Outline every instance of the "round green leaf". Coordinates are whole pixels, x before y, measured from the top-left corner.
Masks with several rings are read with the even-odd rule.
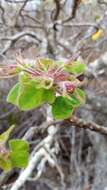
[[[61,119],[65,119],[69,118],[72,114],[73,110],[73,108],[72,104],[69,99],[65,97],[60,96],[58,97],[57,97],[55,101],[52,105],[52,113],[55,119],[60,120]]]
[[[85,64],[79,62],[79,61],[75,61],[71,63],[72,64],[65,65],[65,69],[69,72],[75,74],[79,74],[84,73],[86,66]]]
[[[7,172],[11,170],[12,168],[12,164],[10,158],[5,158],[4,156],[0,156],[0,168]]]
[[[11,150],[10,157],[13,168],[14,167],[22,168],[27,166],[29,157],[29,147],[28,142],[24,140],[17,139],[15,140],[10,140],[9,142],[10,152]]]
[[[43,96],[44,102],[51,104],[55,101],[56,96],[55,95],[54,90],[50,89],[48,90],[44,89],[44,90]]]
[[[21,86],[20,90],[20,94],[18,98],[18,105],[21,110],[28,110],[36,108],[43,104],[43,93],[44,89],[37,89],[31,85],[24,85],[26,86]]]
[[[84,104],[86,100],[86,96],[85,92],[81,89],[80,88],[76,88],[73,94],[78,101],[79,101],[79,105]]]
[[[80,105],[80,101],[78,100],[74,94],[72,94],[69,99],[73,107],[78,107]]]
[[[23,71],[21,72],[20,72],[19,76],[19,80],[20,84],[25,84],[25,85],[29,83],[30,79],[29,80],[29,75],[27,74]]]
[[[17,84],[13,86],[13,87],[10,91],[7,97],[7,102],[11,103],[15,105],[17,105],[18,97],[20,85],[18,82]]]
[[[54,64],[54,61],[50,59],[47,58],[43,59],[45,58],[41,58],[39,61],[40,67],[44,70],[48,70],[48,68]]]

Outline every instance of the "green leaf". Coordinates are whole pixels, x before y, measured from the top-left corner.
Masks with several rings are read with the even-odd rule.
[[[80,105],[80,101],[78,100],[74,94],[71,94],[69,98],[70,101],[73,107],[78,107]]]
[[[43,89],[37,89],[31,85],[24,85],[26,86],[22,86],[20,89],[20,95],[18,99],[18,105],[21,110],[28,110],[36,108],[43,104]]]
[[[50,89],[51,88],[53,84],[53,80],[47,78],[47,79],[44,80],[44,78],[42,83],[41,86],[42,88],[46,89]]]
[[[79,101],[79,105],[84,104],[86,100],[86,95],[84,91],[79,88],[76,88],[73,94],[78,101]]]
[[[12,164],[10,159],[8,158],[6,158],[6,159],[0,156],[0,168],[7,172],[11,170],[12,168]]]
[[[73,108],[72,104],[69,99],[65,97],[60,96],[58,97],[57,97],[55,101],[52,105],[52,113],[55,119],[60,120],[61,119],[65,119],[69,118],[72,114],[73,110]]]
[[[86,66],[85,64],[79,62],[79,61],[75,61],[71,63],[72,64],[65,65],[65,69],[69,72],[75,74],[79,74],[84,73]]]
[[[29,75],[22,71],[23,72],[20,72],[19,76],[19,80],[20,84],[29,84],[30,78],[29,80]]]
[[[55,95],[53,90],[51,89],[40,88],[36,88],[36,82],[32,80],[27,83],[22,84],[18,83],[12,88],[8,95],[7,100],[9,102],[16,105],[22,110],[28,110],[36,108],[40,106],[44,103],[47,102],[45,103],[50,103],[50,104],[54,102],[55,98]]]
[[[54,61],[50,59],[46,58],[44,59],[42,58],[39,60],[40,66],[43,70],[48,70],[48,68],[54,64]]]
[[[29,80],[25,83],[21,83],[27,85],[31,85],[33,87],[37,89],[40,89],[41,87],[42,78],[37,78]]]
[[[41,78],[34,79],[29,82],[29,84],[33,85],[34,86],[38,89],[42,88],[46,89],[50,89],[53,85],[53,80],[48,78],[49,77],[45,78],[41,77]]]
[[[11,140],[9,141],[9,145],[11,153],[10,152],[10,157],[12,164],[13,167],[24,168],[28,165],[29,153],[29,146],[27,141],[18,139],[16,140]]]
[[[14,128],[15,126],[16,125],[12,125],[9,129],[0,135],[0,143],[5,144],[6,143],[8,139],[10,134]]]
[[[56,97],[55,96],[54,90],[50,89],[48,90],[44,89],[44,90],[43,96],[44,102],[51,104],[54,102]]]
[[[18,97],[20,85],[18,82],[17,84],[13,86],[13,87],[10,91],[7,97],[7,102],[11,103],[15,105],[17,105]]]

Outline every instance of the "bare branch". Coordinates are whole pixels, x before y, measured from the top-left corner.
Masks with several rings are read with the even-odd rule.
[[[84,120],[81,118],[79,118],[75,116],[71,117],[73,118],[63,121],[63,122],[61,121],[51,121],[46,124],[44,130],[46,130],[49,126],[54,125],[64,125],[64,122],[67,123],[65,122],[67,122],[74,126],[79,127],[77,128],[82,128],[92,130],[90,131],[98,132],[100,134],[107,135],[107,128],[103,126],[97,124],[93,122],[88,122]]]
[[[84,120],[77,117],[73,117],[67,121],[69,122],[73,125],[80,128],[89,129],[92,131],[99,132],[99,134],[107,135],[107,128],[103,126],[97,124],[93,122],[89,122],[85,121]]]
[[[60,4],[59,0],[54,0],[56,6],[54,14],[52,19],[53,21],[57,20],[60,13]]]
[[[63,19],[63,23],[65,23],[71,20],[75,17],[77,8],[80,1],[81,0],[67,0],[66,5],[67,12],[70,12],[70,16],[64,20]]]
[[[16,34],[13,36],[1,38],[0,40],[8,40],[8,41],[5,46],[5,47],[0,54],[5,54],[8,50],[9,48],[10,50],[10,46],[11,48],[13,44],[20,39],[25,36],[30,36],[30,37],[35,39],[38,43],[41,43],[42,42],[40,38],[37,36],[35,32],[27,31],[23,31],[25,32],[20,32]]]

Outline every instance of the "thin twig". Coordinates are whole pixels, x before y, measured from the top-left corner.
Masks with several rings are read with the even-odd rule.
[[[103,126],[97,124],[93,122],[88,122],[84,120],[77,117],[72,117],[72,118],[68,120],[71,124],[76,126],[77,127],[86,129],[90,129],[92,131],[99,132],[100,134],[107,135],[107,128]]]
[[[88,122],[81,118],[79,118],[75,116],[71,117],[73,118],[63,121],[51,121],[48,123],[47,124],[45,127],[46,130],[50,125],[62,125],[63,124],[64,126],[64,121],[66,123],[67,122],[71,124],[73,126],[75,126],[79,128],[90,129],[92,131],[97,132],[104,135],[107,135],[107,128],[103,126],[97,124],[93,122]]]
[[[25,32],[20,32],[12,36],[8,37],[1,38],[0,40],[7,40],[7,42],[3,50],[2,49],[2,53],[1,51],[0,54],[5,54],[8,50],[9,49],[10,49],[13,44],[20,39],[25,36],[31,36],[29,37],[33,38],[40,43],[41,43],[41,39],[37,36],[35,32],[29,31],[23,31]]]

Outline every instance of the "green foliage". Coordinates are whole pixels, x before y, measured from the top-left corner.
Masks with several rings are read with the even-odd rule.
[[[76,88],[73,95],[75,96],[75,97],[79,102],[79,106],[82,104],[84,104],[86,100],[86,95],[84,91],[79,88]]]
[[[79,62],[79,61],[76,61],[72,62],[65,66],[66,70],[71,73],[75,74],[79,74],[84,73],[85,69],[85,64]]]
[[[49,89],[49,90],[42,88],[38,88],[40,89],[36,88],[33,84],[32,86],[32,80],[30,84],[30,81],[29,83],[24,85],[19,83],[16,84],[10,91],[7,97],[7,101],[16,105],[22,110],[28,110],[39,107],[41,105],[44,103],[50,103],[50,104],[54,102],[55,98],[54,90],[53,89]]]
[[[8,171],[15,167],[22,168],[26,167],[28,163],[29,151],[29,146],[27,142],[27,141],[22,140],[18,139],[14,140],[10,140],[8,141],[10,133],[11,133],[11,132],[15,126],[14,125],[12,126],[6,131],[2,134],[0,136],[0,168],[4,170],[4,171]],[[9,147],[8,149],[7,145],[9,142]],[[8,142],[7,144],[7,140]]]
[[[43,96],[44,103],[45,102],[51,104],[54,102],[56,97],[55,96],[54,90],[53,89],[47,90],[44,89]]]
[[[47,71],[49,69],[50,65],[52,66],[56,63],[52,60],[47,58],[48,59],[41,58],[40,60],[39,58],[39,62],[40,68],[41,68],[45,71]]]
[[[58,96],[55,101],[52,105],[52,111],[53,115],[56,120],[70,118],[68,117],[72,116],[72,114],[76,107],[78,107],[82,104],[85,103],[86,96],[84,92],[84,91],[79,88],[76,88],[74,92],[71,96],[65,97],[67,96],[63,97],[65,96]]]
[[[69,118],[72,114],[73,110],[73,107],[71,102],[68,98],[60,96],[59,97],[58,96],[52,106],[52,111],[54,118],[58,120],[63,119]]]
[[[67,119],[71,117],[76,108],[85,102],[86,97],[84,91],[77,87],[81,86],[81,82],[77,77],[85,72],[85,65],[77,61],[64,62],[63,60],[57,61],[53,61],[55,60],[41,58],[36,60],[34,64],[27,63],[20,57],[18,57],[16,65],[11,65],[3,68],[2,66],[0,69],[0,73],[2,78],[7,78],[18,75],[19,77],[18,83],[11,89],[7,97],[7,102],[11,103],[17,106],[22,110],[30,110],[38,107],[46,103],[50,104],[52,108],[52,112],[54,119],[58,120]],[[17,139],[11,140],[7,143],[10,134],[14,127],[15,126],[11,126],[7,131],[0,135],[0,166],[3,170],[8,171],[15,167],[21,168],[25,168],[27,166],[29,157],[29,147],[27,142],[23,140]]]
[[[12,168],[12,164],[10,159],[9,156],[5,155],[7,156],[0,156],[0,168],[5,171],[10,171]]]
[[[17,105],[17,101],[18,97],[20,84],[18,83],[15,84],[17,85],[14,85],[12,89],[10,91],[7,97],[7,102],[11,103],[15,105]]]
[[[85,93],[79,87],[78,89],[78,85],[80,85],[80,81],[77,79],[78,75],[83,74],[85,70],[85,64],[81,63],[78,61],[74,61],[66,63],[63,62],[65,61],[54,61],[50,59],[45,59],[41,58],[43,59],[38,59],[36,65],[24,64],[24,62],[22,59],[21,67],[19,64],[19,71],[20,69],[19,77],[19,81],[10,91],[7,97],[7,101],[17,106],[22,110],[28,110],[36,108],[44,104],[45,103],[51,104],[52,108],[52,112],[55,119],[64,119],[69,118],[72,114],[74,109],[78,107],[85,102]],[[60,91],[62,93],[59,93],[59,89]]]
[[[11,162],[13,167],[23,168],[27,166],[28,162],[29,154],[29,146],[27,142],[27,141],[22,140],[18,139],[16,140],[10,140],[9,142],[10,152],[10,156]]]
[[[40,106],[41,104],[42,106],[43,100],[42,96],[43,92],[43,89],[37,89],[36,91],[36,88],[29,84],[30,85],[20,86],[20,87],[18,99],[17,104],[21,110],[29,110]]]
[[[16,125],[12,125],[9,129],[0,135],[0,143],[2,143],[2,144],[7,142],[7,141],[9,138],[10,133],[11,133],[15,126]]]

